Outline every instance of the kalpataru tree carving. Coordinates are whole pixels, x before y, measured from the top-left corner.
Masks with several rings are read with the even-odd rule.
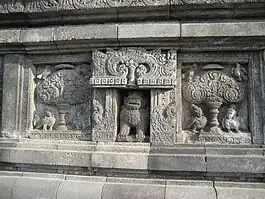
[[[38,129],[49,130],[53,130],[55,123],[55,113],[51,113],[52,111],[47,110],[43,110],[44,114],[41,113],[41,104],[47,107],[56,111],[53,107],[57,107],[59,114],[56,124],[56,130],[68,130],[68,126],[71,125],[66,120],[66,114],[68,114],[73,106],[80,104],[86,103],[90,101],[91,95],[89,84],[89,77],[87,65],[80,65],[76,67],[74,65],[66,64],[60,64],[53,67],[50,66],[43,68],[39,75],[37,77],[38,82],[36,88],[36,99],[37,109],[35,115],[35,120],[34,128]],[[75,124],[80,128],[84,129],[84,125],[78,125],[77,124],[76,121],[72,121],[71,124]],[[48,129],[45,127],[49,127]]]
[[[250,134],[243,134],[239,131],[240,125],[240,118],[236,116],[236,104],[242,101],[244,94],[244,90],[242,86],[239,82],[242,81],[242,78],[236,78],[236,80],[232,78],[233,73],[229,76],[223,71],[224,67],[216,64],[210,64],[203,67],[201,72],[195,72],[194,67],[187,71],[184,77],[183,94],[184,98],[193,104],[196,104],[206,106],[206,110],[208,114],[208,120],[206,125],[204,113],[200,107],[196,106],[197,112],[200,111],[200,120],[198,120],[198,113],[193,119],[197,119],[196,121],[200,123],[200,127],[204,126],[196,133],[200,133],[197,141],[227,143],[250,143],[251,141]],[[225,112],[226,113],[219,123],[219,109],[227,104],[230,105]],[[191,121],[190,127],[194,127]],[[194,111],[195,105],[192,105]],[[197,127],[194,129],[198,129],[198,125]]]
[[[132,141],[136,141],[140,142],[148,140],[147,135],[150,135],[151,142],[173,143],[175,139],[176,116],[174,107],[175,99],[176,69],[177,65],[176,54],[176,50],[162,51],[158,49],[148,51],[142,48],[123,48],[119,50],[108,49],[106,52],[98,51],[94,51],[92,56],[93,64],[93,74],[90,82],[94,90],[94,96],[108,96],[108,99],[103,97],[99,97],[98,103],[94,103],[94,113],[96,113],[97,105],[103,108],[100,113],[104,122],[112,123],[114,120],[114,127],[107,131],[97,129],[97,118],[92,122],[96,125],[93,128],[93,140]],[[158,123],[163,122],[161,127],[159,127],[152,123]],[[111,111],[109,119],[106,113],[107,109]],[[141,97],[142,89],[144,89],[145,97]],[[150,107],[145,105],[149,104],[148,99],[152,99]],[[125,93],[127,93],[125,100],[123,98]],[[125,102],[122,107],[120,101]],[[132,93],[127,92],[128,87]],[[116,130],[115,126],[121,127]],[[146,131],[150,129],[150,133]]]

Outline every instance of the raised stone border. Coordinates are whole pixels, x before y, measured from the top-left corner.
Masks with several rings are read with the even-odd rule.
[[[10,172],[0,171],[0,198],[6,199],[12,197],[14,199],[34,199],[38,198],[61,199],[84,199],[90,198],[97,199],[122,199],[126,198],[131,199],[177,199],[192,198],[215,199],[231,199],[244,198],[263,199],[265,192],[265,185],[262,183],[252,183],[208,181],[203,181],[177,180],[124,178],[108,177],[82,176],[53,174],[34,173],[22,172]]]
[[[130,45],[150,48],[160,46],[170,48],[174,48],[182,50],[216,50],[216,48],[223,50],[242,50],[242,46],[246,50],[259,50],[265,47],[264,41],[265,37],[265,21],[233,22],[226,22],[196,23],[184,22],[180,24],[177,20],[176,22],[142,23],[133,23],[86,25],[70,25],[50,27],[34,28],[4,29],[0,29],[0,53],[45,54],[51,54],[85,52],[92,49],[117,48]]]

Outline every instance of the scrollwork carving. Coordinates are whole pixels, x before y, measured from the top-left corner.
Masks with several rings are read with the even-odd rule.
[[[176,75],[176,51],[172,50],[165,53],[160,50],[147,51],[142,48],[124,48],[118,51],[108,49],[106,53],[99,51],[94,51],[93,54],[94,71],[91,80],[91,84],[95,86],[108,87],[110,86],[115,87],[133,86],[144,87],[173,87],[175,83]]]
[[[103,107],[97,100],[94,99],[93,102],[93,106],[92,123],[93,127],[95,131],[104,131],[102,132],[111,131],[114,127],[114,115],[112,112],[112,110],[107,108],[105,111]]]
[[[210,112],[209,123],[213,128],[218,126],[219,124],[217,117],[219,112],[219,109],[223,103],[233,103],[238,102],[243,99],[244,94],[243,90],[237,83],[234,79],[226,75],[220,71],[214,70],[216,71],[207,71],[202,74],[195,77],[191,80],[184,84],[183,89],[183,94],[186,99],[192,103],[197,104],[203,103],[210,109],[209,112]],[[210,68],[211,64],[204,67],[206,69]],[[215,67],[221,68],[221,66],[215,65]]]
[[[151,120],[151,129],[154,131],[162,132],[165,131],[174,131],[176,127],[176,113],[177,115],[176,107],[175,103],[171,103],[164,109],[163,109],[159,106],[155,107],[153,110],[153,112]]]

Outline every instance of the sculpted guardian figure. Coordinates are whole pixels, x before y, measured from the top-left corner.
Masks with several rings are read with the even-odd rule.
[[[137,141],[142,142],[145,138],[145,134],[148,127],[148,119],[149,115],[148,108],[147,106],[148,102],[140,92],[135,91],[130,93],[129,93],[127,97],[124,98],[124,104],[121,109],[120,116],[120,133],[118,136],[118,141]],[[135,138],[132,134],[133,130],[135,133]]]
[[[189,127],[190,128],[192,132],[202,132],[207,123],[207,118],[205,117],[201,108],[193,104],[192,105],[192,111],[194,115],[192,119],[192,121]]]
[[[238,133],[240,133],[239,129],[240,123],[240,118],[238,117],[236,117],[236,112],[237,114],[236,107],[234,105],[230,105],[227,111],[227,112],[222,120],[222,128],[223,126],[224,130],[227,130],[229,134],[230,132],[231,134],[232,130],[234,130]]]
[[[44,131],[51,130],[53,130],[53,127],[56,121],[56,119],[53,114],[49,111],[45,111],[45,114],[43,118],[41,118],[36,114],[34,115],[33,124],[34,128],[37,129],[43,128]]]

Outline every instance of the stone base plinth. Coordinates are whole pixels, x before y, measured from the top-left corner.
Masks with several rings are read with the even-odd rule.
[[[264,199],[265,191],[265,187],[264,183],[223,182],[192,180],[155,179],[137,178],[122,178],[112,177],[90,176],[83,176],[45,173],[13,172],[8,172],[2,171],[0,174],[0,198],[6,199],[12,197],[14,199],[34,199],[38,198],[61,199],[86,199],[88,198],[95,199],[176,199],[236,199],[241,198]]]
[[[222,133],[218,134],[208,133],[203,133],[199,135],[199,141],[203,143],[207,143],[228,144],[251,144],[251,134],[249,133]]]

